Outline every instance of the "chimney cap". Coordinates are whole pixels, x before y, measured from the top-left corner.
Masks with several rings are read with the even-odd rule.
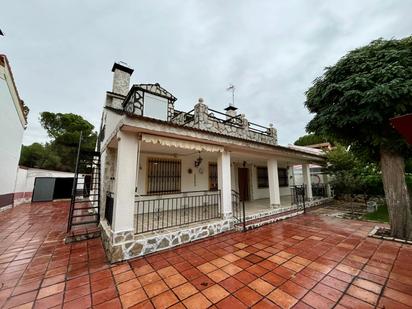
[[[228,111],[232,111],[230,110],[236,111],[238,108],[231,104],[229,106],[224,109],[224,110]]]
[[[116,62],[113,64],[112,71],[113,72],[117,69],[125,72],[130,74],[131,75],[134,71],[133,69],[128,67],[126,63],[122,62]]]

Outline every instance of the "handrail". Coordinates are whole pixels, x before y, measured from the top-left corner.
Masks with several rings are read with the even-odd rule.
[[[135,194],[135,197],[149,197],[153,196],[154,197],[158,197],[164,195],[180,195],[187,194],[204,192],[205,193],[211,193],[220,192],[220,190],[195,190],[191,191],[187,191],[175,192],[166,193],[168,192],[156,194],[146,194],[138,195],[140,194]]]

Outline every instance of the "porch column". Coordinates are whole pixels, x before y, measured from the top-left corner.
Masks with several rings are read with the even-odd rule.
[[[289,166],[288,173],[288,180],[289,186],[294,186],[295,184],[295,178],[293,165],[291,166]]]
[[[328,174],[322,174],[323,182],[325,186],[326,193],[326,197],[331,197],[331,187],[330,187]]]
[[[303,183],[306,187],[306,196],[307,200],[311,200],[313,199],[311,183],[310,166],[309,164],[302,164],[303,182]]]
[[[269,159],[267,163],[268,172],[269,190],[270,200],[270,204],[271,208],[280,207],[280,192],[279,187],[278,168],[278,164],[276,159]]]
[[[230,152],[225,151],[221,153],[220,152],[217,163],[218,167],[218,186],[220,190],[221,196],[221,203],[222,213],[224,218],[231,217],[233,213],[232,209],[231,188],[231,171],[230,156]]]
[[[138,150],[138,138],[136,134],[120,131],[117,135],[118,142],[117,155],[117,160],[115,182],[114,204],[113,215],[113,221],[112,228],[113,232],[134,231],[134,210],[135,194],[137,159],[136,155]]]

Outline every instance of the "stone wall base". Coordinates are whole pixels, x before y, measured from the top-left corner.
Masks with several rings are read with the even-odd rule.
[[[101,234],[104,247],[109,261],[113,263],[141,256],[151,253],[167,249],[190,242],[229,231],[233,229],[233,219],[219,219],[206,222],[183,226],[180,226],[176,228],[142,234],[136,234],[132,231],[128,231],[117,233],[113,233],[106,221],[101,221]]]
[[[180,226],[173,228],[160,231],[150,232],[142,234],[135,234],[134,231],[125,231],[114,233],[105,220],[101,220],[101,237],[109,261],[113,263],[141,256],[170,248],[197,240],[229,231],[234,229],[234,223],[233,218],[224,218],[188,225]],[[290,207],[281,209],[273,210],[248,216],[247,220],[263,217],[287,210],[292,210],[297,208],[295,205]],[[322,198],[324,199],[314,200],[307,203],[306,207],[311,207],[316,206],[331,200],[331,198]],[[283,219],[292,216],[287,214]],[[294,215],[302,213],[299,212]]]

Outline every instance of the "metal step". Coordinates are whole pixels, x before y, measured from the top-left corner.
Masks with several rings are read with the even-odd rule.
[[[100,221],[96,220],[92,220],[94,221],[77,222],[73,222],[72,225],[72,226],[83,225],[92,224],[96,224]]]

